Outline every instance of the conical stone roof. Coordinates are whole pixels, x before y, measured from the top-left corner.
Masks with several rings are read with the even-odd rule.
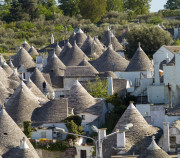
[[[9,67],[14,68],[14,66],[11,59],[9,61]]]
[[[81,48],[82,51],[89,57],[95,57],[93,56],[99,57],[103,52],[101,49],[92,37],[89,35],[86,40],[83,44]]]
[[[20,146],[20,141],[25,137],[27,145],[29,146],[29,148],[33,153],[34,158],[39,158],[35,150],[27,138],[21,130],[8,114],[5,109],[2,109],[0,112],[0,141],[0,155],[4,155],[14,148],[17,148],[15,147]],[[7,158],[15,158],[13,157],[4,157]]]
[[[94,37],[94,39],[95,41],[102,51],[104,51],[104,49],[103,44],[99,41],[98,37]]]
[[[38,124],[47,123],[59,123],[63,121],[64,121],[64,119],[68,117],[68,99],[66,98],[61,98],[63,99],[59,99],[51,100],[45,104],[41,107],[34,110],[32,117],[32,121],[35,123],[40,123]]]
[[[153,137],[152,141],[148,148],[141,154],[137,157],[140,158],[170,158],[170,156],[156,144],[155,140],[154,140],[155,138]]]
[[[66,67],[57,56],[55,53],[56,52],[54,52],[50,59],[50,60],[47,61],[47,65],[43,68],[43,72],[46,73],[50,73],[52,72],[58,76],[64,76],[64,71],[66,68]]]
[[[100,73],[85,59],[81,60],[83,61],[77,66],[88,66],[89,68],[90,70],[91,68],[91,72],[94,72],[96,74]]]
[[[89,60],[89,59],[84,53],[77,45],[76,42],[75,42],[72,48],[67,52],[62,60],[63,63],[67,66],[75,66],[79,65],[81,61],[85,58],[85,59]]]
[[[58,57],[59,56],[62,50],[57,41],[57,44],[55,48],[55,53]]]
[[[98,76],[103,77],[107,77],[118,78],[114,72],[110,71],[105,71],[107,72],[100,73],[100,75]]]
[[[31,56],[38,56],[39,54],[36,49],[32,46],[31,47],[28,52]]]
[[[57,57],[59,57],[61,61],[63,61],[66,55],[72,47],[72,45],[68,42],[70,41],[67,41],[59,56]]]
[[[19,73],[18,75],[17,69],[14,68],[13,72],[11,76],[9,76],[9,79],[12,80],[19,82],[20,82]]]
[[[2,66],[2,67],[5,71],[6,72],[8,77],[13,74],[13,72],[12,68],[10,68],[8,64],[4,62]]]
[[[28,52],[30,48],[30,46],[27,42],[26,39],[22,45],[24,49]]]
[[[69,38],[69,42],[71,43],[71,46],[74,42],[76,33],[74,30]]]
[[[30,78],[29,78],[26,85],[27,85],[27,86],[33,94],[37,97],[39,98],[37,99],[41,102],[47,102],[48,100],[48,99],[40,90],[31,80]]]
[[[101,41],[107,48],[111,42],[111,31],[109,27],[108,28],[104,33],[102,37]]]
[[[43,82],[45,81],[46,82],[46,86],[47,92],[53,92],[54,90],[53,89],[46,80],[41,72],[36,68],[35,69],[30,78],[35,85],[41,90],[42,93],[43,91]]]
[[[26,69],[35,67],[35,63],[34,63],[33,59],[29,54],[24,48],[20,48],[20,49],[16,55],[14,56],[13,63],[15,67],[20,67],[18,66],[24,65],[24,66]]]
[[[8,88],[9,88],[9,82],[7,74],[3,68],[1,66],[0,68],[0,72],[1,76],[0,74],[0,80],[5,87]]]
[[[17,124],[23,124],[24,121],[31,121],[32,112],[33,112],[35,108],[40,107],[39,104],[38,98],[35,96],[23,82],[22,81],[17,89],[16,89],[11,97],[6,104],[6,109],[8,113]]]
[[[149,58],[148,57],[139,45],[139,47],[132,58],[126,70],[126,72],[142,71],[153,71],[153,66]]]
[[[2,83],[0,80],[0,100],[4,102],[6,98],[8,98],[10,95],[10,93],[7,89]]]
[[[76,80],[71,88],[69,92],[68,99],[68,106],[72,108],[74,108],[75,113],[78,113],[76,112],[81,111],[90,107],[96,104],[96,102],[95,98],[92,97],[79,82],[80,81]]]
[[[127,124],[131,123],[134,125],[129,130],[125,132],[126,142],[125,148],[125,152],[128,154],[132,154],[134,153],[138,154],[143,152],[149,145],[151,141],[150,136],[156,135],[157,137],[159,133],[159,128],[149,125],[140,113],[133,104],[133,102],[130,102],[130,104],[121,117],[117,123],[114,129],[114,132],[116,129],[120,129]],[[117,137],[115,136],[111,136],[113,137],[109,137],[103,144],[104,148],[104,154],[107,156],[104,158],[108,158],[109,154],[116,154],[112,151],[114,150],[109,148],[114,145],[115,145],[117,141]]]
[[[79,48],[80,47],[81,47],[87,38],[86,34],[79,28],[79,29],[74,38]]]
[[[95,61],[94,60],[92,64],[99,72],[112,71],[117,71],[124,72],[127,67],[129,63],[129,61],[128,61],[117,53],[117,52],[114,51],[110,45],[107,50],[97,59]]]
[[[118,40],[114,35],[112,32],[111,37],[111,42],[112,46],[115,51],[123,51],[124,50],[122,45],[120,44]]]

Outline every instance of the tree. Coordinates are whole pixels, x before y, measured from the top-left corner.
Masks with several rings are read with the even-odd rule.
[[[72,119],[71,121],[67,122],[66,125],[67,128],[69,133],[72,133],[82,135],[83,134],[83,130],[82,126],[79,126],[75,123],[74,122]],[[78,138],[78,136],[68,135],[67,134],[67,139],[72,138],[70,139],[74,139]]]
[[[76,115],[74,115],[67,117],[65,120],[65,122],[70,122],[72,119],[73,121],[76,125],[81,126],[82,118],[80,116]]]
[[[106,1],[107,5],[107,11],[119,11],[120,12],[124,10],[124,5],[123,0],[108,0]]]
[[[168,0],[166,4],[164,6],[165,9],[175,10],[176,9],[180,9],[180,0]]]
[[[124,4],[126,9],[134,11],[137,15],[139,14],[143,15],[141,14],[145,14],[148,13],[150,8],[150,4],[151,0],[124,0]]]
[[[64,16],[65,15],[71,16],[71,17],[76,15],[80,13],[79,4],[80,0],[58,0],[59,4],[60,2],[59,8],[64,12]]]
[[[23,122],[24,130],[24,134],[29,138],[31,138],[32,133],[31,124],[33,122],[29,121],[25,121]]]
[[[170,33],[156,26],[150,26],[150,27],[146,25],[139,25],[130,29],[130,30],[127,34],[127,38],[126,36],[128,43],[127,50],[127,54],[129,58],[133,56],[138,47],[138,44],[140,41],[142,49],[146,52],[149,57],[153,57],[151,56],[163,45],[169,45],[173,42]]]
[[[106,12],[106,0],[80,0],[80,12],[83,17],[83,18],[88,19],[90,19],[93,23],[97,23]]]
[[[107,80],[103,80],[98,77],[100,76],[97,76],[95,82],[88,81],[87,85],[85,85],[85,87],[87,90],[93,97],[98,98],[106,98],[108,94],[108,84]]]
[[[174,45],[176,46],[180,46],[180,39],[179,38],[175,41]]]

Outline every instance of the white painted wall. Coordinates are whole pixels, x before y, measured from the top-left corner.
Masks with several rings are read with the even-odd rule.
[[[146,111],[148,114],[149,117],[151,113],[150,108],[150,104],[136,104],[136,107],[143,117],[147,116],[145,114]]]
[[[79,113],[81,114],[76,114],[81,117],[83,115],[85,115],[85,120],[82,120],[82,124],[86,124],[94,121],[98,116],[97,115],[93,115],[89,113]]]
[[[160,63],[164,60],[166,60],[167,56],[167,53],[169,58],[170,58],[170,62],[171,60],[174,56],[174,54],[172,53],[163,46],[161,46],[153,55],[153,63],[157,62]]]
[[[160,103],[168,103],[168,100],[164,98],[168,96],[165,96],[165,89],[164,85],[159,85],[161,86],[150,86],[147,88],[148,102],[151,103],[159,104]]]
[[[81,157],[80,152],[81,154],[81,150],[86,150],[86,157],[89,158],[91,157],[94,150],[94,146],[75,146],[77,151],[77,155],[75,155],[75,158],[80,158]]]
[[[32,139],[39,139],[43,138],[41,137],[41,133],[44,132],[46,133],[46,139],[53,139],[52,133],[52,129],[38,129],[37,131],[33,132],[32,133]]]
[[[142,74],[140,77],[141,72],[142,73],[147,77],[145,78],[153,78],[153,72],[151,71],[144,71],[140,72],[115,72],[116,75],[120,78],[130,80],[132,82],[132,86],[135,87],[135,79],[138,78],[143,78]]]

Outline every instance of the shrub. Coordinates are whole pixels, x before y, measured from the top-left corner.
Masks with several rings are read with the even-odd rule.
[[[67,117],[65,120],[66,123],[71,121],[72,119],[73,121],[76,125],[81,126],[82,118],[80,116],[76,115],[72,115],[72,116]]]

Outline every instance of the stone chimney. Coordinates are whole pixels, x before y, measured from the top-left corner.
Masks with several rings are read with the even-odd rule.
[[[51,44],[55,43],[54,42],[54,37],[52,33],[51,38]]]
[[[106,128],[101,128],[100,130],[99,128],[99,133],[100,139],[102,139],[106,137]]]
[[[113,78],[112,77],[108,77],[108,95],[111,95],[109,96],[113,95],[114,91],[113,93]]]
[[[164,132],[163,137],[163,146],[162,147],[164,151],[169,152],[170,150],[170,145],[169,132],[169,122],[163,122],[163,134]]]
[[[154,77],[155,81],[154,85],[159,86],[160,84],[160,79],[159,68],[159,64],[160,63],[156,62],[154,64]]]
[[[125,136],[125,132],[121,133],[117,133],[117,148],[125,148],[126,141]]]
[[[167,52],[166,57],[166,63],[167,65],[170,61],[170,59]]]

